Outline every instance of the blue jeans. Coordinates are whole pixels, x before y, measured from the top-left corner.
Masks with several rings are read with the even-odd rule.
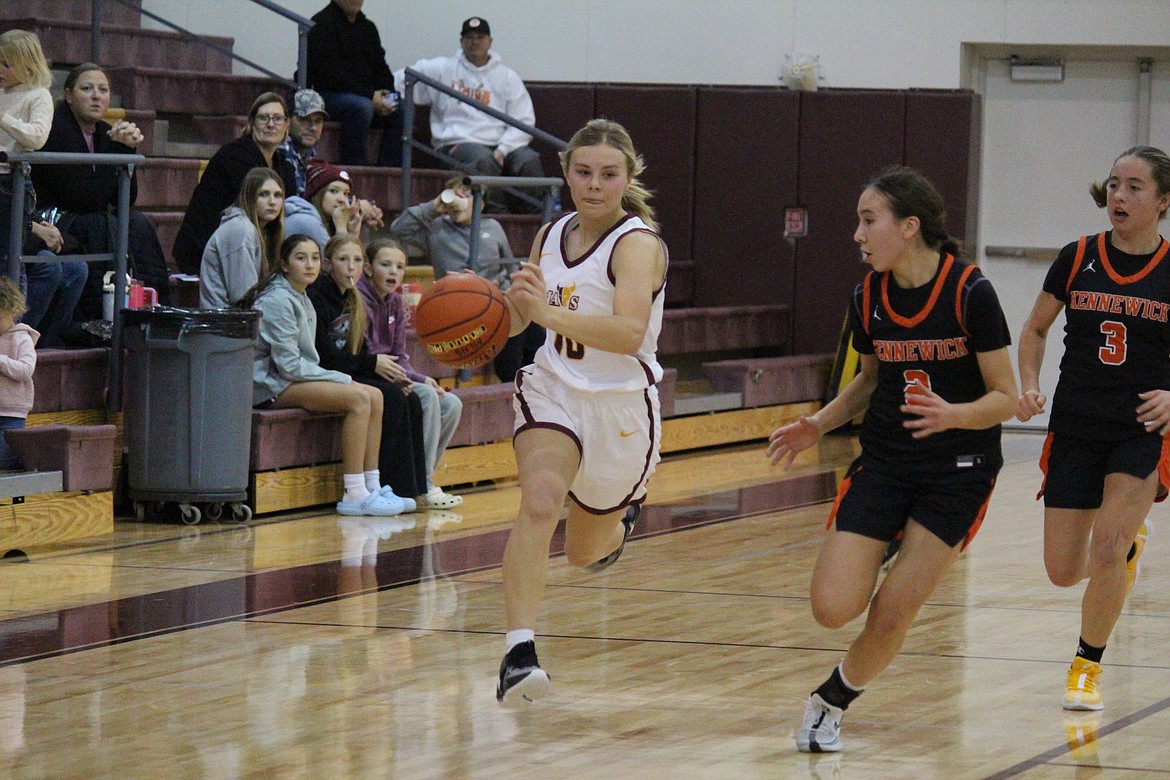
[[[7,470],[18,470],[23,468],[22,462],[12,449],[3,435],[3,430],[24,428],[26,422],[24,418],[0,416],[0,469]]]
[[[485,145],[471,142],[466,142],[439,148],[441,152],[447,154],[471,168],[474,174],[489,176],[501,176],[542,177],[544,173],[539,153],[527,146],[516,149],[506,155],[503,166],[496,161],[494,149]],[[485,210],[491,213],[506,213],[508,209],[504,190],[492,187],[485,192]],[[540,209],[534,206],[529,206],[525,209],[539,214]],[[529,189],[529,195],[537,192]]]
[[[370,128],[374,126],[382,128],[383,132],[376,165],[388,167],[400,167],[402,160],[402,143],[403,127],[402,112],[398,110],[388,115],[375,114],[372,98],[356,94],[326,91],[322,90],[321,94],[330,117],[341,124],[339,165],[369,165],[367,142]]]
[[[24,266],[27,284],[27,299],[28,309],[21,321],[40,332],[39,347],[59,347],[64,345],[59,335],[71,324],[76,306],[85,287],[89,269],[85,261],[61,261],[49,260],[45,262],[28,263]],[[41,250],[38,255],[54,258],[54,254],[46,250]]]
[[[424,383],[414,382],[412,386],[412,392],[418,396],[422,410],[423,439],[427,489],[434,487],[433,474],[442,455],[445,451],[460,421],[462,412],[462,401],[450,391],[440,395],[436,389]]]

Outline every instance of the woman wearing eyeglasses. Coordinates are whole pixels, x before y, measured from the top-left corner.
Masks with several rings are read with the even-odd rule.
[[[285,192],[296,192],[295,174],[291,164],[275,150],[286,138],[289,128],[289,110],[286,100],[276,92],[264,92],[252,103],[241,137],[222,146],[211,159],[193,193],[173,248],[173,255],[179,269],[185,273],[198,274],[204,249],[212,234],[219,225],[221,213],[236,201],[245,177],[250,170],[257,167],[272,168],[281,179]]]

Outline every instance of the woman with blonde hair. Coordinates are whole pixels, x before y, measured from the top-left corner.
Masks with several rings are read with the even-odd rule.
[[[625,129],[617,123],[597,118],[575,133],[560,159],[576,209],[539,230],[528,260],[516,274],[506,295],[513,336],[537,321],[548,333],[532,364],[516,373],[514,447],[521,491],[519,516],[509,535],[503,559],[503,588],[507,631],[496,699],[506,707],[534,700],[549,692],[550,678],[537,662],[534,631],[546,577],[550,544],[567,499],[571,500],[565,527],[564,553],[572,565],[598,572],[617,561],[630,534],[659,456],[661,423],[656,383],[664,374],[655,354],[662,321],[668,256],[648,203],[648,193],[636,179],[644,167]]]
[[[204,251],[200,272],[200,305],[204,308],[223,308],[234,304],[275,265],[283,235],[283,185],[275,172],[267,168],[255,168],[247,174],[235,205],[224,211],[220,226],[211,237]]]

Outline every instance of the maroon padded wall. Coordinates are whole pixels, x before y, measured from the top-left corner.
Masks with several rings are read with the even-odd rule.
[[[808,210],[809,236],[797,240],[797,257],[793,317],[793,354],[809,354],[835,351],[850,295],[868,267],[863,265],[853,237],[857,225],[856,206],[863,184],[886,165],[903,163],[905,93],[837,90],[801,94],[800,147],[800,201]]]
[[[919,169],[935,184],[944,200],[948,215],[948,232],[973,248],[977,237],[977,212],[980,165],[980,96],[967,92],[909,92],[906,99],[905,146],[905,164]]]
[[[618,121],[629,131],[635,147],[645,160],[647,169],[643,177],[644,183],[655,193],[651,203],[655,208],[663,237],[667,244],[672,260],[688,261],[692,258],[691,231],[695,161],[696,88],[689,86],[661,85],[597,85],[596,90],[596,116]]]
[[[711,87],[699,89],[696,130],[693,249],[695,259],[694,306],[717,306],[760,304],[792,304],[796,249],[783,236],[783,208],[798,203],[800,93],[772,88]]]
[[[528,82],[527,86],[533,102],[538,128],[568,142],[573,134],[594,116],[595,87],[591,84],[552,82]],[[532,147],[540,152],[545,172],[547,176],[563,176],[556,150],[540,141],[534,141]],[[563,195],[567,202],[568,195],[567,190]]]

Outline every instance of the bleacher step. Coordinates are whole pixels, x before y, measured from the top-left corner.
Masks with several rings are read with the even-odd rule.
[[[230,57],[175,32],[130,26],[101,24],[101,62],[107,68],[130,67],[166,68],[229,74],[232,69]],[[0,30],[19,28],[36,33],[40,39],[46,56],[58,69],[91,61],[90,22],[31,18],[25,18],[0,20]],[[230,50],[234,44],[234,38],[207,36],[215,44]],[[102,9],[116,5],[108,2]]]
[[[681,416],[729,410],[742,408],[743,402],[742,393],[729,392],[724,393],[689,394],[681,393],[676,395],[674,412],[676,416]]]
[[[6,498],[53,493],[62,491],[63,485],[63,475],[61,471],[30,471],[28,472],[0,472],[0,498]]]
[[[246,113],[254,99],[265,91],[276,91],[288,97],[292,91],[286,84],[264,77],[139,67],[125,67],[110,69],[110,77],[122,96],[123,105],[127,107],[153,110],[159,113],[192,114],[227,114]]]
[[[62,21],[76,21],[89,23],[92,17],[92,0],[54,0],[35,4],[38,18]],[[103,3],[101,9],[101,23],[108,24],[139,26],[141,22],[140,10],[117,3]],[[0,19],[27,18],[30,10],[29,0],[0,0]],[[141,0],[135,0],[136,4],[141,8]]]

